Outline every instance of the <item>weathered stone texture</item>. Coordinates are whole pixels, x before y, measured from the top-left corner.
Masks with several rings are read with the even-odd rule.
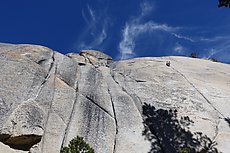
[[[230,149],[228,144],[230,143],[230,124],[226,120],[230,115],[230,66],[226,64],[218,63],[200,59],[193,59],[185,57],[169,57],[147,58],[139,58],[115,62],[112,62],[112,58],[100,52],[92,50],[82,50],[80,54],[72,53],[67,54],[66,56],[45,47],[34,45],[22,45],[0,44],[0,148],[0,152],[19,153],[25,152],[38,153],[55,153],[59,152],[62,146],[67,146],[70,140],[78,135],[84,137],[85,141],[93,147],[97,153],[147,153],[151,148],[151,142],[148,141],[143,134],[144,129],[142,108],[144,104],[150,104],[157,109],[169,110],[170,109],[177,110],[178,114],[178,118],[187,116],[194,122],[188,127],[192,133],[201,132],[206,135],[213,141],[217,142],[216,148],[223,153],[227,153]],[[166,66],[166,61],[170,61],[170,66]]]

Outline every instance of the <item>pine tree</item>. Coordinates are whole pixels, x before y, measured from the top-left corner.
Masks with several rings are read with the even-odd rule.
[[[71,140],[68,146],[69,147],[64,147],[61,149],[61,153],[94,153],[94,150],[84,141],[82,137],[77,136],[77,137]]]

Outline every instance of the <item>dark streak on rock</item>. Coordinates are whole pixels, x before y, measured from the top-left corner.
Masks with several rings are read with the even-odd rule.
[[[94,104],[102,110],[111,117],[113,118],[114,117],[110,114],[109,113],[109,112],[98,104],[91,98],[88,96],[81,94],[82,95]]]
[[[147,81],[143,80],[134,80],[138,83],[144,82],[148,82]]]

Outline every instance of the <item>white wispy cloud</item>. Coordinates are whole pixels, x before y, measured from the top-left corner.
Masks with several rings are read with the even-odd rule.
[[[230,48],[230,45],[225,45],[227,46],[217,46],[219,47],[215,46],[218,48],[205,49],[207,52],[205,56],[204,54],[204,58],[216,58],[218,61],[227,62],[229,63],[230,55],[230,50],[229,52]]]
[[[184,36],[174,33],[170,33],[177,38],[186,40],[191,42],[195,42],[195,40],[189,37]]]
[[[173,49],[175,55],[176,54],[180,54],[180,55],[185,53],[189,51],[189,49],[184,46],[180,45],[182,44],[176,43]]]
[[[91,18],[95,23],[96,19],[96,18],[94,10],[88,5],[87,6],[88,10],[90,14]]]
[[[103,10],[98,10],[92,9],[94,8],[89,5],[88,5],[85,7],[87,8],[82,10],[82,16],[85,22],[86,22],[86,26],[84,30],[82,32],[80,36],[78,36],[78,38],[73,47],[81,50],[82,49],[92,49],[99,48],[103,43],[107,37],[108,26],[110,21],[110,19],[106,16],[105,9]]]
[[[141,16],[143,16],[147,15],[153,11],[154,7],[153,3],[151,3],[148,1],[144,1],[140,4],[141,12]]]
[[[127,21],[122,31],[122,38],[120,42],[118,47],[120,54],[120,58],[123,59],[131,58],[135,56],[135,51],[136,39],[141,35],[145,33],[154,33],[155,38],[156,37],[161,37],[161,34],[157,35],[156,31],[162,31],[167,33],[177,38],[182,39],[193,42],[194,40],[191,38],[177,34],[176,32],[182,28],[178,27],[173,27],[166,24],[160,24],[155,22],[151,20],[147,22],[142,21],[147,15],[153,11],[154,6],[153,4],[148,2],[149,1],[145,1],[140,4],[140,11],[141,11],[138,16],[132,16],[128,22]]]
[[[119,50],[121,55],[121,59],[125,59],[133,57],[135,54],[134,50],[135,48],[135,39],[140,35],[147,32],[150,32],[158,30],[159,31],[172,32],[176,30],[178,28],[174,28],[169,26],[165,24],[158,24],[151,21],[150,21],[146,23],[132,22],[133,21],[126,23],[125,27],[123,30],[123,38],[121,42],[119,44]]]
[[[225,62],[229,62],[230,54],[230,36],[227,34],[220,34],[219,36],[217,35],[213,37],[201,37],[200,42],[201,40],[202,45],[204,46],[203,57],[208,58],[215,58],[220,61]]]
[[[200,41],[209,42],[216,42],[221,41],[230,40],[230,36],[228,35],[220,35],[222,36],[217,36],[211,37],[207,38],[209,37],[202,37],[201,36]]]
[[[83,10],[82,11],[82,16],[85,22],[89,25],[93,24],[92,23],[92,22],[96,22],[96,18],[95,13],[92,8],[88,5],[87,6],[87,11]]]
[[[208,51],[208,55],[207,58],[210,58],[217,53],[221,51],[213,48],[212,48]]]

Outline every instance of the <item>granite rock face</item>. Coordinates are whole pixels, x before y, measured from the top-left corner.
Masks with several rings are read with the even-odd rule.
[[[230,65],[199,59],[193,59],[185,57],[176,57],[140,58],[114,62],[111,57],[100,52],[92,50],[82,50],[80,54],[72,53],[64,55],[42,46],[32,45],[22,45],[0,44],[0,148],[0,152],[19,153],[25,152],[38,153],[59,153],[62,146],[67,146],[70,140],[77,136],[82,136],[87,143],[98,153],[132,153],[165,152],[175,152],[181,149],[189,149],[193,151],[220,152],[227,153],[230,149]],[[166,66],[166,61],[170,61],[170,66]]]

